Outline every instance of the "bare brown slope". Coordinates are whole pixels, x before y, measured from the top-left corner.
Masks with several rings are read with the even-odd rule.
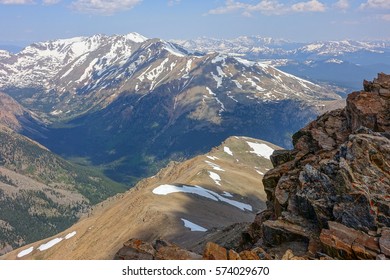
[[[33,247],[33,252],[21,258],[34,259],[112,259],[114,255],[122,246],[123,242],[135,237],[150,240],[157,238],[163,238],[175,241],[186,239],[194,239],[202,237],[205,233],[192,231],[184,226],[182,219],[188,220],[207,229],[226,226],[238,222],[252,222],[257,211],[264,209],[266,197],[261,182],[262,175],[272,166],[270,160],[252,153],[252,149],[247,142],[264,143],[268,146],[277,149],[274,145],[253,139],[240,137],[232,137],[206,155],[199,156],[182,163],[172,163],[161,171],[155,176],[141,181],[136,187],[124,194],[116,196],[95,207],[93,213],[57,236],[31,244],[10,253],[2,257],[8,259],[21,259],[16,256],[24,250]],[[233,196],[226,198],[253,206],[252,211],[243,210],[224,202],[211,200],[198,195],[185,193],[176,193],[165,195],[157,195],[153,193],[154,188],[164,184],[172,184],[193,186],[197,185],[221,195],[226,191]],[[56,238],[64,239],[54,246],[44,251],[36,250],[40,246]],[[210,177],[210,172],[217,173],[221,177],[220,186]],[[68,234],[76,231],[74,236],[68,239],[64,238]],[[216,165],[225,171],[215,170]],[[230,150],[234,156],[226,152]]]

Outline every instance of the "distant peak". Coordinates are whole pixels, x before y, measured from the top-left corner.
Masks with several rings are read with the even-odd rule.
[[[141,43],[146,41],[147,39],[148,41],[148,38],[138,33],[134,32],[124,35],[125,38],[137,43]]]

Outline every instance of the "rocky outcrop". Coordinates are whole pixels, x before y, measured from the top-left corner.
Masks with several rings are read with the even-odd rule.
[[[131,239],[124,243],[122,248],[117,252],[114,258],[116,260],[193,260],[200,259],[203,257],[197,254],[181,248],[174,244],[163,240],[156,240],[151,243],[147,242],[137,239]]]
[[[268,199],[267,210],[258,214],[255,221],[245,233],[246,241],[250,235],[250,244],[243,242],[243,247],[261,244],[267,252],[292,242],[298,242],[306,251],[303,257],[314,258],[329,257],[339,259],[374,259],[389,258],[390,195],[390,75],[380,74],[373,82],[364,82],[364,91],[356,92],[348,95],[346,109],[328,112],[302,129],[293,136],[294,150],[274,153],[272,159],[275,168],[266,173],[263,180]]]

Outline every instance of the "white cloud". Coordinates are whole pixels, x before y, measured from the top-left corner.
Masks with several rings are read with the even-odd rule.
[[[252,6],[248,7],[248,11],[255,12],[260,12],[266,14],[281,14],[286,12],[286,8],[284,4],[279,3],[278,1],[268,0],[264,0],[255,5],[250,5]]]
[[[360,8],[363,9],[367,8],[380,9],[390,9],[390,0],[367,0],[367,2],[362,4],[361,4]]]
[[[13,5],[21,5],[28,4],[32,4],[35,2],[32,0],[0,0],[0,4]]]
[[[349,0],[340,0],[338,1],[333,5],[336,9],[345,10],[349,8],[350,6]]]
[[[240,2],[236,2],[232,0],[227,0],[225,4],[225,6],[222,6],[215,9],[210,10],[208,13],[209,14],[225,14],[237,11],[238,10],[244,10],[249,6],[251,5]]]
[[[111,15],[117,12],[134,8],[138,4],[143,0],[120,0],[122,1],[114,0],[77,0],[71,3],[72,8],[77,11],[85,13],[99,14],[106,15]]]
[[[180,3],[182,1],[180,0],[169,0],[168,3],[169,6],[173,6]]]
[[[316,0],[310,0],[312,1],[304,2],[300,2],[295,4],[291,6],[292,11],[299,12],[324,12],[326,9],[325,5],[322,3]]]
[[[234,12],[241,11],[244,16],[251,16],[253,12],[257,12],[268,15],[278,15],[290,13],[307,12],[325,12],[326,8],[325,4],[317,0],[313,0],[309,1],[296,3],[290,6],[282,3],[276,0],[262,0],[255,4],[249,4],[238,1],[230,0],[226,0],[225,5],[209,11],[208,14],[225,14]]]

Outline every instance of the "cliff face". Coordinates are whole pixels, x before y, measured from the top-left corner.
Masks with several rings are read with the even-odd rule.
[[[273,253],[276,259],[287,248],[306,258],[319,258],[325,256],[340,259],[373,259],[390,257],[390,110],[390,75],[381,74],[372,82],[364,81],[364,91],[351,93],[348,97],[345,109],[332,111],[323,115],[298,132],[293,137],[294,149],[290,151],[278,151],[273,154],[272,161],[275,168],[265,174],[263,181],[268,200],[267,209],[258,214],[255,221],[244,235],[247,247],[260,246]]]

